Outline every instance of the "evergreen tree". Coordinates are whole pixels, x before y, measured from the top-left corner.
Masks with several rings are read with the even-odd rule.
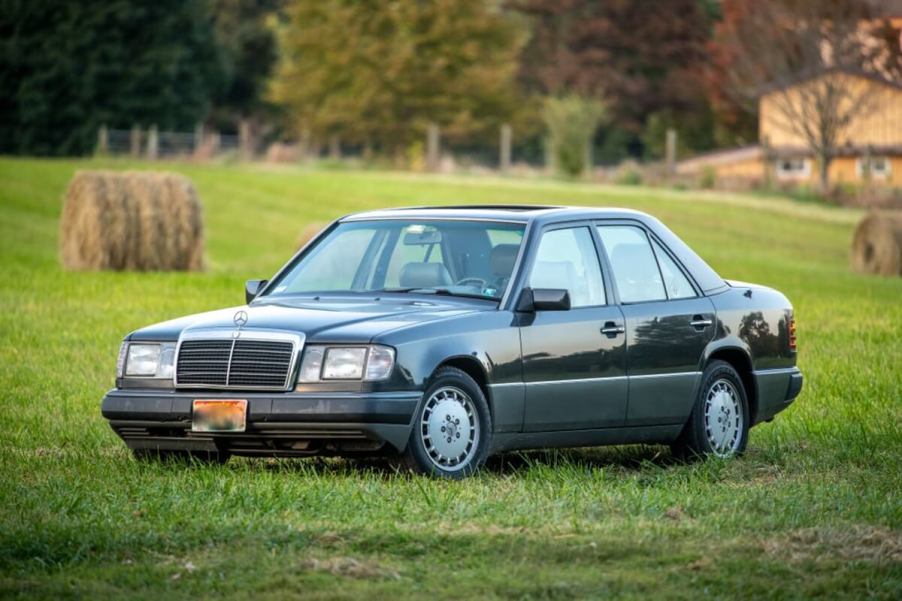
[[[75,3],[62,0],[0,0],[0,87],[5,91],[0,101],[0,152],[46,155],[85,154],[93,149],[100,124],[126,129],[136,123],[145,126],[156,124],[162,129],[190,129],[207,114],[212,96],[222,84],[223,59],[216,46],[210,15],[204,0],[81,0]]]
[[[269,109],[265,101],[265,89],[277,59],[277,46],[274,31],[274,25],[285,0],[209,0],[217,42],[225,58],[225,84],[214,99],[213,120],[230,129],[235,129],[240,119],[259,115]]]

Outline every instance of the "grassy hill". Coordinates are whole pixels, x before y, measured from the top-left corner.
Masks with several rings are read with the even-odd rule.
[[[772,198],[536,181],[246,166],[159,165],[192,178],[205,205],[208,271],[201,274],[63,273],[57,261],[57,232],[62,196],[73,171],[84,168],[147,168],[143,163],[1,159],[0,164],[0,559],[0,597],[184,598],[199,596],[339,598],[411,598],[760,597],[901,598],[902,589],[902,280],[854,275],[847,270],[847,252],[858,213]],[[493,460],[478,477],[464,482],[439,482],[394,472],[382,463],[337,460],[234,460],[223,467],[136,464],[99,414],[99,401],[113,382],[117,348],[124,333],[152,322],[243,302],[243,280],[271,275],[292,253],[297,235],[306,223],[378,206],[477,202],[626,206],[651,212],[673,228],[725,277],[771,285],[786,293],[795,305],[800,357],[807,384],[797,403],[773,422],[753,429],[747,455],[738,461],[673,465],[665,447],[630,447],[516,454]]]

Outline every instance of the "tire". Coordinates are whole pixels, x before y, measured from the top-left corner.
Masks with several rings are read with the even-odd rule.
[[[161,462],[165,463],[170,462],[175,463],[180,462],[189,464],[193,463],[213,465],[223,465],[228,462],[231,456],[228,452],[180,451],[166,450],[141,449],[136,449],[132,452],[135,459],[141,462]]]
[[[483,465],[488,455],[492,441],[492,423],[487,401],[480,387],[468,374],[454,367],[442,367],[435,372],[415,416],[414,423],[403,457],[407,466],[416,472],[442,478],[459,479],[471,475]]]
[[[703,373],[700,388],[691,415],[680,436],[671,446],[674,455],[682,460],[697,457],[715,456],[723,458],[738,456],[744,452],[748,442],[750,422],[747,395],[740,376],[730,364],[716,359],[708,365]]]

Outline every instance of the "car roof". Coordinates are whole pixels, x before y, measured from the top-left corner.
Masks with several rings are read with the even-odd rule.
[[[602,208],[544,205],[535,205],[499,204],[490,205],[419,206],[385,209],[355,213],[342,218],[342,221],[397,219],[458,219],[491,220],[524,223],[532,221],[551,222],[562,220],[616,218],[649,218],[647,214],[634,210],[618,208]]]
[[[402,219],[451,219],[493,221],[529,224],[540,227],[550,224],[567,221],[606,219],[627,219],[641,222],[647,228],[671,251],[688,271],[706,294],[714,293],[728,288],[726,282],[700,257],[662,222],[647,213],[630,209],[589,207],[536,205],[488,205],[426,206],[385,209],[356,213],[343,217],[338,221],[360,221]]]

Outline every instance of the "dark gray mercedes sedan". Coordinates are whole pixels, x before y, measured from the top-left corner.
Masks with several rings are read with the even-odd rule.
[[[349,215],[329,225],[270,279],[247,282],[246,305],[177,319],[137,330],[126,337],[119,352],[116,385],[103,399],[102,414],[137,457],[186,456],[222,462],[232,455],[275,456],[398,453],[414,470],[453,479],[474,473],[492,453],[515,449],[637,443],[668,443],[677,455],[733,456],[745,450],[751,426],[771,419],[792,402],[801,390],[792,307],[784,295],[767,287],[725,280],[656,218],[631,210],[533,206],[470,206],[385,210]]]

